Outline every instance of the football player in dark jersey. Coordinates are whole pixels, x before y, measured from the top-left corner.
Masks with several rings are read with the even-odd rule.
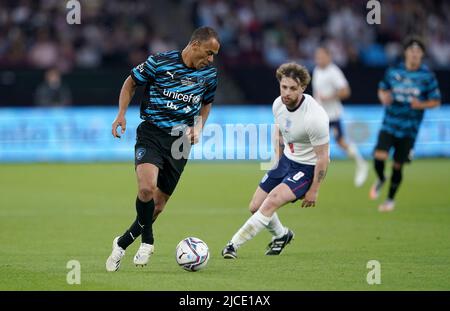
[[[425,46],[419,37],[408,37],[404,43],[404,61],[394,67],[388,69],[383,80],[379,82],[378,96],[385,109],[385,113],[374,154],[374,166],[377,178],[369,193],[370,199],[377,199],[386,179],[384,173],[385,162],[388,158],[390,149],[394,149],[393,158],[394,162],[390,182],[388,197],[379,207],[380,213],[394,210],[394,198],[402,180],[402,165],[411,161],[412,152],[419,129],[426,109],[437,107],[440,103],[441,97],[438,83],[434,74],[422,61],[425,51]]]
[[[124,82],[119,99],[119,112],[112,125],[112,135],[117,138],[126,131],[125,113],[137,86],[145,86],[144,96],[141,102],[140,115],[142,122],[137,129],[135,152],[135,164],[138,186],[136,202],[137,217],[128,230],[121,236],[116,237],[113,241],[113,250],[106,262],[106,271],[117,271],[126,249],[141,234],[142,242],[134,258],[134,263],[138,266],[145,266],[154,250],[154,241],[152,229],[152,223],[164,208],[175,188],[186,164],[191,144],[198,142],[200,132],[209,114],[217,86],[217,70],[212,65],[213,59],[218,53],[220,46],[218,35],[215,30],[209,27],[200,27],[194,31],[188,44],[182,51],[169,51],[149,56],[146,61],[132,69],[130,76]],[[188,143],[181,144],[181,148],[173,148],[174,143],[182,139]]]

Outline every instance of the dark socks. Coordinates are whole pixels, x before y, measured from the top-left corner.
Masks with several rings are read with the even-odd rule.
[[[398,189],[402,180],[402,170],[393,168],[391,179],[391,184],[389,190],[388,199],[393,200]]]
[[[132,244],[137,237],[142,234],[142,243],[153,244],[154,242],[152,228],[152,221],[154,208],[155,208],[153,200],[147,202],[143,202],[136,197],[136,206],[137,218],[130,227],[118,240],[118,244],[121,248],[125,249],[131,244]]]
[[[120,237],[118,241],[118,245],[122,248],[125,249],[134,242],[135,239],[140,236],[142,231],[142,227],[139,222],[137,217],[134,222],[126,232]]]
[[[374,165],[375,171],[377,175],[379,180],[382,182],[386,181],[385,180],[384,170],[385,166],[385,161],[376,159],[374,159]]]
[[[152,227],[152,220],[155,207],[153,199],[148,202],[143,202],[137,198],[136,201],[136,208],[138,216],[139,224],[143,225],[142,232],[142,243],[152,244],[154,243]]]

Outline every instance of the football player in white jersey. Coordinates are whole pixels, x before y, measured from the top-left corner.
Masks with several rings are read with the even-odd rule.
[[[279,127],[280,143],[284,148],[277,164],[264,176],[254,194],[249,206],[250,212],[253,214],[235,234],[222,252],[224,258],[232,259],[237,258],[237,249],[247,241],[251,239],[265,227],[272,233],[273,237],[266,250],[266,255],[278,255],[294,236],[292,231],[281,224],[276,211],[287,203],[302,199],[302,207],[311,207],[315,206],[318,196],[319,189],[325,177],[329,161],[329,119],[323,108],[316,102],[312,96],[303,93],[311,79],[307,69],[295,63],[282,64],[275,73],[280,85],[280,95],[273,103],[273,111],[275,122]]]
[[[342,128],[341,116],[343,109],[341,101],[349,97],[351,92],[348,82],[340,68],[333,63],[331,57],[330,52],[324,47],[319,47],[315,53],[315,57],[316,67],[314,68],[312,81],[313,93],[314,98],[321,104],[327,113],[330,120],[330,126],[333,130],[335,139],[340,148],[344,150],[349,157],[354,159],[356,163],[356,170],[354,179],[354,183],[356,187],[362,186],[367,178],[368,172],[368,167],[367,163],[360,154],[355,144],[346,142]]]

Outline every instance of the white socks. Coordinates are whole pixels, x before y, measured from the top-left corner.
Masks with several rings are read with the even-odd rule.
[[[275,212],[272,217],[272,218],[269,223],[267,228],[269,231],[274,237],[275,238],[279,238],[286,234],[288,230],[287,228],[282,225],[280,221],[276,212]]]
[[[282,225],[278,217],[277,213],[273,213],[272,217],[267,217],[263,215],[259,210],[253,214],[231,239],[231,242],[236,249],[240,247],[243,244],[251,239],[255,236],[265,227],[267,228],[272,235],[276,238],[280,238],[287,233],[288,229]]]
[[[238,248],[247,241],[251,239],[259,233],[264,227],[268,227],[273,217],[266,217],[259,210],[253,214],[246,222],[236,233],[232,238],[231,242],[236,249]],[[278,221],[279,223],[279,218]]]

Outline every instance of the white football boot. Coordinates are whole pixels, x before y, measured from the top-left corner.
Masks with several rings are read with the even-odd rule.
[[[136,266],[140,266],[142,267],[146,265],[154,251],[154,246],[150,244],[145,243],[141,243],[141,244],[135,256],[134,257],[133,261]]]
[[[392,200],[388,199],[380,205],[379,206],[378,208],[379,212],[389,212],[393,211],[395,206],[395,202]]]
[[[113,240],[112,251],[111,255],[108,258],[106,262],[106,270],[110,272],[112,272],[117,271],[120,267],[121,260],[124,256],[126,251],[117,244],[119,237],[121,236],[117,237]]]

